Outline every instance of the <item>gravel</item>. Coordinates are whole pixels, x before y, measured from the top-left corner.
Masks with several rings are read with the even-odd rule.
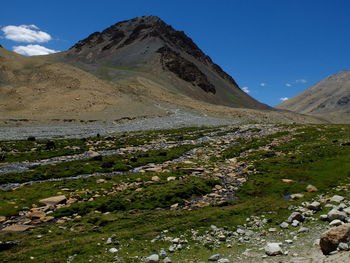
[[[49,125],[29,126],[7,127],[0,127],[0,140],[7,140],[26,139],[30,136],[34,136],[38,139],[55,138],[77,138],[93,136],[98,133],[101,135],[106,135],[118,132],[126,132],[147,130],[164,129],[184,127],[195,126],[216,126],[234,124],[239,123],[239,121],[231,119],[201,115],[177,109],[178,110],[173,110],[173,114],[169,116],[160,117],[129,121],[125,123],[105,124],[75,124]]]

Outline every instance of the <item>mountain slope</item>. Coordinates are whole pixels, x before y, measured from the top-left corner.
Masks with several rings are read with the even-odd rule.
[[[241,90],[232,77],[227,74],[206,55],[198,47],[184,32],[175,30],[156,16],[144,16],[117,23],[101,32],[95,32],[85,39],[80,41],[67,51],[56,55],[50,55],[50,59],[54,59],[81,67],[103,78],[117,82],[125,79],[134,80],[139,77],[153,81],[160,85],[163,90],[176,94],[188,96],[197,100],[219,105],[257,109],[271,109],[271,108],[255,100]]]
[[[151,114],[156,114],[158,111],[145,103],[141,103],[129,96],[125,96],[119,86],[102,80],[89,73],[68,64],[47,62],[38,57],[25,57],[9,51],[0,47],[0,119],[19,118],[35,119],[66,118],[78,118],[87,120],[97,118],[101,119],[101,113],[104,117],[109,111],[113,111],[113,118],[117,119],[126,116],[130,117]]]
[[[350,122],[350,70],[346,70],[330,76],[309,88],[300,94],[277,106],[279,108],[306,114],[310,114],[329,119],[336,122]]]

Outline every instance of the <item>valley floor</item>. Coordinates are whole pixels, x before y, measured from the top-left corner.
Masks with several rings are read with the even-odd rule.
[[[83,135],[76,133],[70,138],[49,139],[57,130],[39,135],[40,128],[27,130],[23,128],[3,130],[0,143],[0,242],[0,257],[3,262],[159,262],[151,258],[161,257],[160,262],[267,262],[350,262],[349,251],[342,251],[330,256],[323,256],[316,241],[329,226],[330,218],[329,211],[333,209],[346,214],[337,224],[350,221],[350,207],[350,125],[318,124],[314,125],[242,124],[228,124],[218,119],[205,123],[198,117],[198,125],[204,124],[208,126],[171,129],[149,130],[151,123],[140,121],[138,131],[131,132],[126,123],[113,130],[87,129]],[[280,250],[276,256],[267,256],[264,247],[270,242],[280,242]],[[293,211],[300,214],[299,220],[289,219]],[[319,202],[317,209],[310,204],[315,201]],[[177,119],[171,119],[168,124],[175,124]]]

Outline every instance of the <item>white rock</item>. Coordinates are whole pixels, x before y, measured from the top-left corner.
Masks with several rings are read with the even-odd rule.
[[[338,249],[341,250],[345,250],[345,251],[349,250],[349,247],[347,243],[340,242],[338,246]]]
[[[302,222],[304,221],[304,217],[301,213],[297,212],[293,212],[288,218],[287,221],[290,223],[294,221],[295,220]]]
[[[344,221],[346,219],[347,215],[347,214],[341,211],[335,210],[337,209],[332,209],[328,214],[328,219],[331,221],[337,219]]]
[[[308,205],[308,208],[314,211],[318,211],[321,210],[321,206],[320,202],[316,201],[313,202]]]
[[[273,256],[277,255],[282,254],[282,250],[279,243],[267,243],[267,244],[264,248],[266,254],[270,256]]]
[[[287,222],[282,222],[280,225],[281,228],[286,229],[290,226],[289,225]]]
[[[334,220],[329,223],[330,226],[338,226],[343,224],[343,222],[341,220],[337,219]]]
[[[208,261],[219,261],[217,260],[221,257],[220,256],[219,254],[215,254],[211,256],[208,258]]]
[[[293,220],[292,225],[293,226],[295,227],[299,225],[301,223],[297,220]]]
[[[110,248],[109,251],[110,253],[114,253],[118,252],[118,249],[116,248]]]
[[[159,261],[159,255],[155,254],[152,255],[146,258],[145,262],[148,263],[158,263]]]
[[[163,259],[163,262],[166,263],[171,263],[172,262],[170,258],[168,257],[167,257]]]
[[[334,195],[330,200],[330,201],[339,203],[343,201],[344,199],[344,197],[339,195]]]
[[[222,258],[218,260],[218,263],[230,263],[229,259],[225,258]]]
[[[309,228],[305,227],[301,226],[303,227],[300,227],[299,231],[298,229],[298,233],[308,232],[311,230]]]

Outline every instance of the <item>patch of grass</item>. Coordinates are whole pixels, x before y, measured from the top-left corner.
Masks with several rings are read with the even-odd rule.
[[[165,161],[174,159],[179,157],[190,150],[200,145],[182,145],[166,150],[156,150],[126,155],[116,155],[104,156],[101,160],[89,159],[79,160],[48,165],[40,166],[35,166],[31,170],[20,173],[12,173],[0,175],[0,184],[11,183],[22,183],[37,180],[46,180],[52,178],[59,178],[75,176],[83,174],[87,174],[117,171],[127,171],[133,168],[141,166],[150,163],[161,163]],[[106,163],[110,163],[110,166],[105,166]]]
[[[72,204],[71,206],[58,209],[54,214],[54,216],[67,216],[75,214],[83,215],[96,210],[103,212],[125,211],[133,209],[148,210],[158,208],[167,208],[176,203],[183,204],[184,200],[192,197],[199,196],[209,193],[214,185],[219,183],[215,180],[192,177],[188,179],[165,182],[157,184],[144,185],[141,191],[135,191],[135,189],[129,189],[119,193],[106,197],[97,198],[92,201]]]

